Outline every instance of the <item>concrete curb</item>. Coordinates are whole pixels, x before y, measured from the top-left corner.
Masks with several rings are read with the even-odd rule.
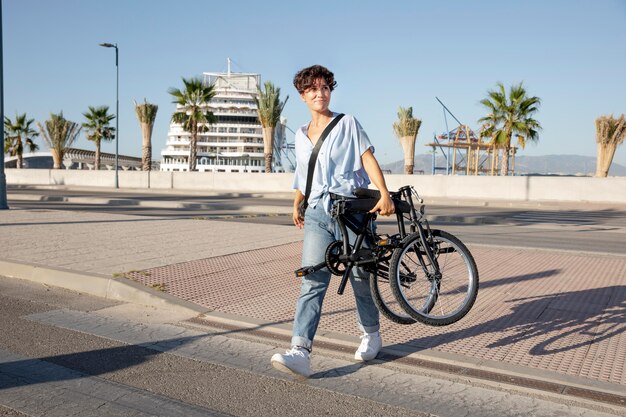
[[[111,187],[68,186],[50,185],[30,185],[26,186],[22,185],[10,185],[10,188],[16,190],[30,190],[34,191],[41,190],[57,190],[73,192],[87,191],[86,192],[100,191],[119,194],[131,194],[152,195],[157,194],[178,196],[176,195],[188,196],[211,197],[245,197],[268,198],[293,200],[294,196],[294,191],[283,192],[279,191],[265,192],[260,192],[255,190],[245,191],[214,191],[190,189],[154,189],[132,188],[126,188],[118,189]]]
[[[137,206],[141,207],[173,209],[198,209],[222,211],[222,207],[207,203],[202,203],[179,201],[149,200],[113,198],[79,197],[51,196],[33,194],[8,194],[6,199],[16,201],[41,201],[93,205]],[[243,206],[241,211],[248,213],[268,213],[291,214],[291,208],[287,207],[260,205]]]
[[[418,352],[405,350],[400,347],[383,346],[382,353],[383,359],[378,359],[374,362],[382,364],[388,363],[392,366],[416,367],[441,374],[454,375],[464,378],[471,378],[489,384],[504,385],[533,390],[558,397],[569,397],[584,401],[599,402],[609,406],[625,407],[626,403],[623,386],[615,384],[516,365],[506,364],[490,360],[477,359],[456,354],[426,349]],[[203,313],[190,321],[195,325],[235,329],[247,332],[248,335],[282,341],[288,346],[291,339],[291,325],[287,323],[269,323],[261,320],[215,311]],[[316,347],[322,350],[351,355],[360,340],[356,337],[321,330],[316,336]]]
[[[51,268],[39,265],[0,259],[0,274],[8,277],[22,279],[92,295],[108,299],[144,305],[167,310],[173,310],[191,316],[206,313],[207,309],[190,302],[183,300],[166,293],[155,290],[126,278],[117,278],[96,274],[83,273],[59,268]]]

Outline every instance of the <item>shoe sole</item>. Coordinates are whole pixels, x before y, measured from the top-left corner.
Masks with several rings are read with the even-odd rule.
[[[294,376],[304,378],[309,378],[310,374],[307,375],[298,373],[288,367],[282,363],[277,361],[271,361],[272,366],[276,369],[282,372],[286,373],[291,374]]]
[[[357,357],[359,356],[355,355],[354,358],[355,360],[361,362],[366,362],[371,361],[377,358],[377,357],[380,353],[380,351],[376,353],[376,355],[370,358]]]

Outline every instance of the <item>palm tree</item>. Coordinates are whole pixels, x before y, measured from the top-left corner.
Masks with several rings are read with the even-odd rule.
[[[272,163],[275,128],[280,120],[280,116],[289,97],[287,95],[284,102],[280,102],[280,89],[268,80],[264,83],[265,90],[258,89],[258,98],[255,97],[258,109],[258,117],[263,129],[264,150],[265,164],[265,173],[272,173]]]
[[[64,119],[62,111],[58,114],[51,114],[50,119],[46,120],[43,127],[40,123],[37,123],[41,134],[51,151],[54,163],[53,169],[60,169],[66,149],[75,141],[79,134],[81,129],[80,124]]]
[[[414,118],[412,112],[412,107],[404,108],[399,106],[398,115],[398,121],[393,123],[393,129],[402,146],[404,155],[404,173],[412,176],[414,167],[414,155],[416,138],[422,123],[421,119]]]
[[[38,145],[34,143],[34,139],[38,134],[31,126],[35,119],[27,119],[26,113],[15,116],[15,121],[11,121],[8,117],[5,117],[4,122],[5,136],[4,153],[13,156],[17,156],[17,168],[23,168],[23,150],[25,144],[32,153],[38,149]]]
[[[151,140],[152,132],[159,105],[148,103],[145,98],[143,104],[138,104],[135,100],[135,107],[136,115],[140,123],[142,134],[142,171],[150,171],[152,167],[151,164],[152,153]]]
[[[94,169],[99,171],[101,162],[101,141],[112,141],[115,137],[115,128],[108,125],[115,117],[115,115],[108,115],[109,106],[100,106],[98,107],[88,106],[89,111],[83,114],[87,121],[81,125],[86,131],[86,135],[87,139],[94,142],[96,146],[96,149],[94,163]]]
[[[189,132],[191,137],[190,142],[189,171],[196,171],[196,166],[198,133],[208,131],[207,124],[215,123],[217,119],[212,112],[205,110],[207,104],[215,95],[214,85],[204,85],[200,78],[192,78],[188,79],[182,78],[184,86],[183,90],[172,88],[168,89],[168,93],[174,97],[173,103],[177,105],[176,110],[173,114],[171,120],[175,123],[180,124],[185,131]]]
[[[503,150],[503,156],[501,160],[501,175],[508,175],[508,166],[512,136],[516,136],[519,146],[523,149],[527,141],[537,142],[538,138],[538,132],[541,128],[540,123],[531,117],[537,112],[541,101],[537,96],[529,97],[522,83],[510,86],[508,98],[503,83],[497,83],[497,88],[488,92],[488,97],[479,102],[491,112],[486,116],[480,119],[478,123],[486,123],[490,126],[483,131],[483,136],[490,136],[495,144]]]
[[[623,113],[617,120],[612,116],[602,116],[595,119],[596,127],[597,156],[596,177],[607,177],[617,146],[623,143],[626,133],[626,120]]]

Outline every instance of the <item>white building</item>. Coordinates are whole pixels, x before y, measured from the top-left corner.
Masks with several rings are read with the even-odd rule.
[[[95,165],[95,151],[75,148],[66,148],[62,163],[64,169],[93,170]],[[23,153],[23,168],[32,169],[52,169],[54,164],[51,151],[39,151],[34,153],[28,152]],[[142,168],[142,158],[118,154],[118,167],[123,170],[135,170],[140,171]],[[115,170],[115,154],[109,153],[101,152],[101,170]],[[5,154],[4,161],[6,168],[17,168],[17,156],[9,156]],[[153,167],[155,163],[158,165],[158,161],[153,161]]]
[[[229,59],[228,73],[203,73],[203,83],[214,86],[216,95],[207,104],[206,109],[216,115],[217,123],[209,125],[209,130],[198,135],[197,170],[204,172],[265,172],[262,127],[258,119],[258,113],[255,99],[258,94],[258,88],[261,82],[260,74],[231,72]],[[187,171],[190,151],[190,134],[182,129],[181,125],[172,123],[169,128],[166,147],[161,153],[160,171]],[[276,129],[273,170],[275,172],[285,171],[281,163],[281,150],[285,145],[285,127],[279,125]]]

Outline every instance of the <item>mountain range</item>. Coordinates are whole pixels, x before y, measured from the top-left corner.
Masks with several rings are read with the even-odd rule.
[[[596,162],[596,158],[587,156],[575,155],[548,155],[544,156],[517,156],[515,159],[515,175],[543,175],[592,176],[595,174]],[[432,174],[432,154],[423,154],[419,155],[415,155],[414,173]],[[395,162],[385,164],[381,164],[381,169],[394,174],[399,174],[403,173],[403,159]],[[621,165],[613,162],[609,172],[609,176],[626,176],[626,166]],[[436,162],[436,167],[441,167],[444,169],[438,169],[436,173],[445,173],[445,160],[442,156],[438,156]],[[485,169],[490,165],[486,162],[484,165]]]

